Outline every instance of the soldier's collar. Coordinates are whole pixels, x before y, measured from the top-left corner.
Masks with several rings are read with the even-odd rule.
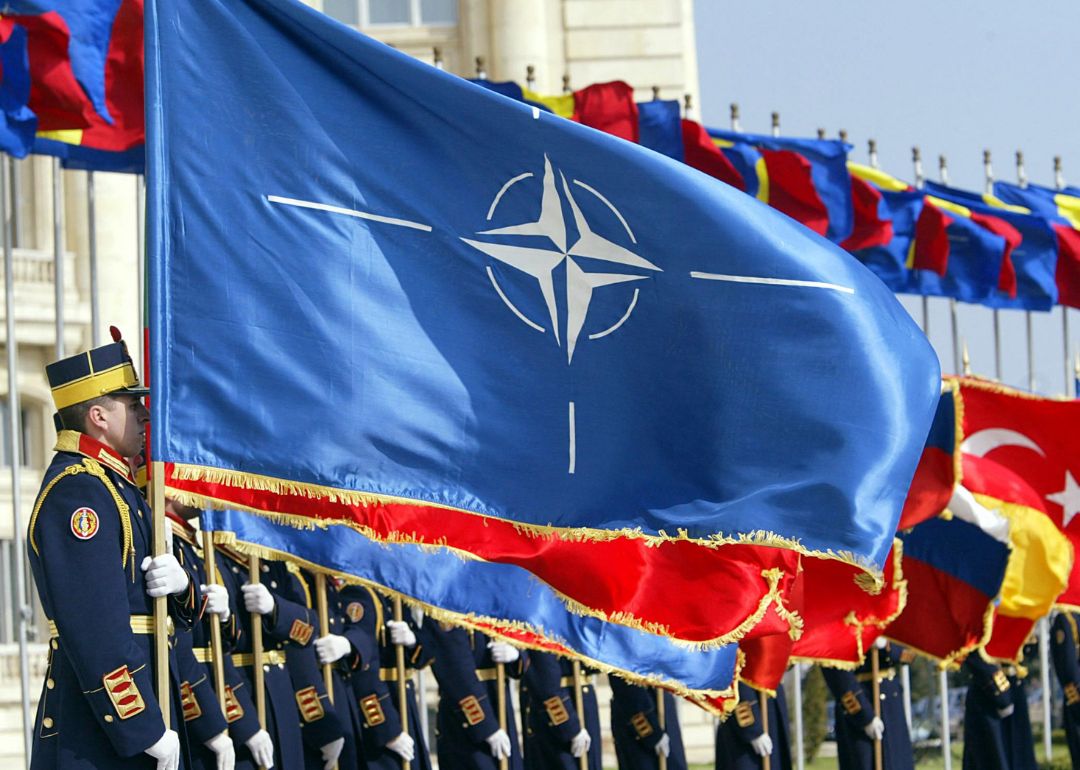
[[[176,514],[168,511],[165,515],[172,521],[174,534],[179,536],[193,546],[197,545],[196,530],[186,521]]]
[[[133,484],[135,483],[129,463],[114,450],[85,434],[72,430],[61,430],[58,435],[54,451],[80,454],[101,462]]]

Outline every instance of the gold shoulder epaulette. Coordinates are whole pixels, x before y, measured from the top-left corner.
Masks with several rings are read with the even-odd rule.
[[[101,481],[109,492],[117,508],[121,523],[123,536],[122,555],[122,567],[126,568],[130,557],[133,576],[135,568],[132,530],[130,516],[130,508],[98,462],[92,458],[84,457],[81,463],[70,465],[54,477],[42,491],[36,502],[30,518],[29,531],[29,540],[34,552],[40,554],[34,535],[36,521],[44,502],[57,483],[64,478],[82,473],[88,473]]]

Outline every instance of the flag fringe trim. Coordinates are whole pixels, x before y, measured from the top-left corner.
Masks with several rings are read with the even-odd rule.
[[[883,571],[868,558],[846,550],[814,550],[806,548],[798,539],[790,538],[765,530],[729,535],[718,533],[703,537],[690,537],[685,529],[679,528],[677,535],[671,535],[660,529],[655,535],[645,533],[641,528],[600,529],[585,527],[562,527],[522,523],[491,514],[480,513],[457,507],[423,500],[349,490],[206,466],[167,462],[173,480],[205,483],[299,497],[357,506],[396,504],[439,508],[511,524],[517,531],[531,537],[553,537],[572,542],[606,542],[622,538],[644,540],[648,546],[657,547],[668,542],[687,542],[713,549],[726,545],[752,545],[790,550],[809,557],[839,561],[865,572],[879,589],[884,585]],[[168,472],[164,483],[171,494],[185,493],[205,499],[213,507],[221,510],[242,509],[266,515],[288,517],[306,522],[300,526],[307,529],[348,522],[336,519],[315,519],[311,517],[278,513],[242,506],[191,490],[179,489],[171,485]],[[388,539],[380,534],[376,539],[383,541]]]
[[[238,539],[233,531],[219,530],[213,532],[214,543],[234,550],[247,556],[257,556],[264,560],[291,562],[312,572],[330,576],[349,584],[374,589],[391,598],[399,598],[403,603],[421,610],[428,616],[436,620],[480,632],[516,647],[555,654],[581,663],[604,673],[617,675],[634,684],[663,688],[690,700],[716,716],[724,718],[732,711],[737,703],[737,683],[742,665],[742,658],[737,657],[732,686],[721,690],[692,689],[678,681],[655,674],[636,674],[604,663],[570,649],[566,641],[524,621],[504,620],[468,613],[459,613],[439,608],[373,581],[341,571],[328,568],[286,552]],[[534,635],[563,648],[565,652],[548,648],[499,633],[497,627],[510,628]],[[725,703],[722,710],[715,707],[706,698],[723,699]]]
[[[721,636],[706,640],[687,640],[674,636],[667,625],[643,620],[626,611],[608,612],[590,607],[547,584],[543,583],[564,605],[570,613],[583,617],[590,617],[666,638],[675,646],[688,650],[703,651],[723,647],[740,641],[761,622],[770,606],[775,605],[778,616],[789,623],[789,634],[794,641],[801,636],[803,621],[796,611],[790,611],[784,606],[778,583],[784,573],[778,568],[762,571],[762,577],[768,585],[768,591],[759,599],[758,608],[734,628]],[[448,545],[427,543],[403,535],[387,540],[380,539],[373,530],[353,522],[337,520],[330,523],[349,527],[378,545],[388,548],[394,545],[413,545],[429,553],[445,550],[466,561],[489,562],[482,558]],[[224,501],[216,501],[222,504],[221,510],[241,510],[280,523],[307,530],[315,530],[315,525],[309,517],[267,512]],[[168,487],[169,496],[184,505],[198,507],[216,499]]]
[[[1029,400],[1056,402],[1070,402],[1076,400],[1063,396],[1045,396],[1018,389],[995,382],[976,377],[966,377],[946,376],[942,379],[955,381],[963,386],[1003,395],[1007,395]]]

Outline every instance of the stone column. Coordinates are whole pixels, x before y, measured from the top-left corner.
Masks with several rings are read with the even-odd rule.
[[[547,17],[545,0],[491,0],[491,33],[493,49],[488,64],[488,77],[495,80],[512,80],[524,85],[527,65],[535,65],[539,71],[548,61],[549,55],[547,35]]]

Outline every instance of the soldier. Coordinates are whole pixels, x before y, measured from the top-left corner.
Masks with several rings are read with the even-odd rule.
[[[431,762],[421,730],[413,673],[430,663],[430,656],[416,637],[416,625],[411,619],[399,622],[386,619],[393,617],[390,602],[365,586],[345,586],[341,591],[341,600],[345,603],[348,622],[342,635],[349,640],[353,690],[363,718],[361,745],[368,770],[400,770],[403,760],[409,762],[411,770],[431,770]],[[402,729],[397,688],[396,647],[399,643],[405,647],[407,731]]]
[[[1080,614],[1070,611],[1063,611],[1058,613],[1054,619],[1050,643],[1057,677],[1061,685],[1065,701],[1063,710],[1064,716],[1064,729],[1073,767],[1080,767],[1080,689],[1080,631],[1078,631],[1078,621]]]
[[[883,770],[914,770],[914,756],[903,706],[902,686],[896,675],[898,664],[910,661],[914,656],[903,648],[879,637],[870,653],[879,657],[879,688],[881,717],[876,717],[873,705],[873,685],[872,662],[869,655],[855,672],[823,667],[822,672],[826,682],[836,701],[835,716],[835,729],[840,770],[874,770],[874,739],[882,740]]]
[[[272,749],[270,737],[258,724],[255,708],[234,665],[230,654],[240,631],[235,600],[223,585],[207,585],[204,558],[193,522],[198,523],[199,510],[167,498],[166,511],[171,521],[175,555],[199,584],[206,602],[203,622],[194,624],[188,640],[181,639],[177,645],[178,654],[187,649],[199,668],[192,671],[181,685],[185,722],[193,739],[192,757],[194,770],[217,768],[223,770],[222,754],[202,736],[214,736],[227,729],[228,753],[235,759],[233,742],[248,747],[248,751],[257,755],[262,748],[262,758],[272,762]],[[222,626],[222,657],[225,687],[226,707],[223,715],[214,687],[209,624],[211,615],[218,615]],[[216,756],[197,745],[202,741]]]
[[[612,691],[611,710],[612,730],[619,770],[652,770],[659,767],[661,756],[667,757],[667,770],[686,770],[687,765],[674,698],[669,692],[630,683],[617,676],[608,676]],[[657,692],[662,692],[665,704],[665,726],[661,728],[657,707]]]
[[[791,770],[792,765],[786,696],[782,684],[777,687],[776,697],[766,697],[768,716],[768,733],[764,728],[761,717],[759,693],[744,682],[738,682],[739,701],[733,715],[719,725],[717,732],[715,765],[718,770],[759,770],[763,767],[762,757],[770,756],[770,770]]]
[[[1019,679],[985,658],[980,650],[970,655],[963,664],[972,676],[965,702],[963,769],[968,770],[1033,770],[1036,766],[1030,723],[1027,717],[1026,699]],[[1013,720],[1019,700],[1024,701],[1021,719]]]
[[[47,374],[63,429],[57,437],[56,454],[47,471],[28,525],[29,560],[52,634],[48,669],[37,712],[32,753],[32,768],[143,768],[156,764],[162,770],[180,767],[186,749],[175,654],[170,653],[170,704],[159,704],[154,691],[153,598],[167,596],[172,625],[191,626],[201,599],[198,588],[171,553],[152,558],[152,526],[150,508],[139,493],[128,460],[141,452],[149,414],[140,399],[148,393],[139,383],[125,346],[114,328],[114,343],[48,365]],[[171,708],[171,730],[165,728],[161,708]]]
[[[497,770],[501,759],[507,758],[510,770],[522,770],[523,764],[508,680],[504,684],[506,729],[501,729],[497,709],[498,699],[496,665],[502,663],[509,677],[520,678],[528,664],[528,657],[509,644],[492,640],[482,633],[441,623],[434,623],[430,619],[421,626],[421,638],[429,640],[433,658],[432,669],[439,684],[440,696],[437,718],[439,766],[464,770]]]
[[[584,715],[579,714],[575,704],[573,666],[571,662],[550,653],[532,652],[529,656],[530,665],[523,676],[521,686],[521,704],[523,715],[525,770],[579,770],[579,757],[586,756],[589,770],[601,770],[601,760],[599,715],[595,690],[596,676],[594,672],[582,672],[582,698]]]

